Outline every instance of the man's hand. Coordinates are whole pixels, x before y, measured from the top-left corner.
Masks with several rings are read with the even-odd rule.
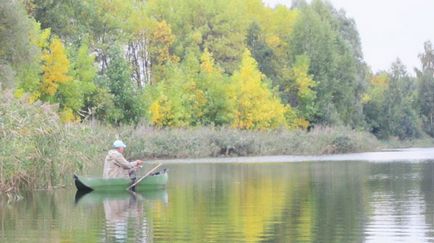
[[[137,165],[141,165],[145,162],[143,160],[136,160]]]

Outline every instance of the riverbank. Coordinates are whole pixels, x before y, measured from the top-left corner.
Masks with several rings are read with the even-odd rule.
[[[305,155],[320,155],[375,151],[390,147],[390,144],[377,140],[373,135],[367,132],[353,130],[345,127],[316,127],[308,131],[283,129],[262,131],[240,130],[224,127],[165,128],[161,129],[145,126],[129,126],[113,127],[94,122],[88,122],[68,124],[62,124],[57,116],[56,107],[37,102],[33,104],[12,98],[7,95],[0,97],[0,159],[0,191],[15,192],[21,189],[48,189],[71,183],[71,174],[76,173],[82,174],[89,168],[102,167],[105,154],[110,148],[113,141],[118,138],[123,139],[128,146],[126,155],[127,159],[142,159],[146,160],[165,159],[184,159],[258,156]],[[432,144],[432,139],[427,139],[422,142],[426,145]],[[393,141],[395,145],[399,142]]]
[[[354,161],[377,162],[388,162],[397,161],[401,162],[408,161],[419,161],[434,160],[434,147],[427,148],[415,148],[393,149],[386,149],[376,152],[349,153],[343,154],[313,155],[290,155],[268,156],[258,156],[236,157],[205,158],[187,159],[176,159],[150,160],[145,162],[151,164],[161,163],[166,164],[176,164],[183,163],[187,164],[202,163],[285,163],[304,162],[333,161]]]

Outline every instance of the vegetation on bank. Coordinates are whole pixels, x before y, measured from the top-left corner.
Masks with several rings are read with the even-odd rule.
[[[0,92],[0,158],[0,191],[16,191],[20,189],[45,189],[71,182],[71,177],[74,172],[83,173],[87,168],[102,167],[105,154],[110,147],[114,139],[120,137],[128,144],[126,157],[131,158],[151,159],[158,158],[188,158],[228,156],[278,155],[301,154],[324,154],[374,150],[382,144],[370,133],[356,131],[342,127],[331,128],[327,127],[317,127],[308,132],[303,130],[291,130],[283,129],[256,131],[243,130],[221,127],[163,128],[155,128],[147,126],[127,126],[113,127],[94,122],[63,124],[56,111],[58,107],[40,102],[28,103],[25,97],[21,99],[16,99],[11,92]]]

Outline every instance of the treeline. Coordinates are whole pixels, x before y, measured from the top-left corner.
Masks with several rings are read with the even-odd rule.
[[[87,0],[65,1],[33,0],[0,0],[0,80],[4,87],[14,89],[17,97],[26,96],[29,102],[42,101],[59,104],[61,117],[64,123],[94,119],[113,124],[139,123],[144,121],[157,127],[226,126],[243,129],[292,128],[306,128],[318,125],[342,125],[370,131],[380,138],[398,137],[403,139],[420,137],[426,133],[434,136],[434,53],[430,42],[425,43],[425,52],[420,55],[421,69],[416,71],[418,77],[411,77],[399,60],[391,66],[390,70],[374,74],[363,60],[360,39],[354,20],[346,16],[343,10],[337,10],[327,2],[315,0],[309,4],[303,1],[294,1],[291,8],[280,6],[273,8],[266,7],[260,0],[217,0],[213,1],[195,0]]]

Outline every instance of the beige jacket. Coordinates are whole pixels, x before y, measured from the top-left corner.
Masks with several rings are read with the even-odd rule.
[[[129,171],[131,171],[137,166],[137,162],[131,162],[127,161],[121,153],[114,149],[109,151],[105,159],[104,165],[103,178],[129,178]]]

